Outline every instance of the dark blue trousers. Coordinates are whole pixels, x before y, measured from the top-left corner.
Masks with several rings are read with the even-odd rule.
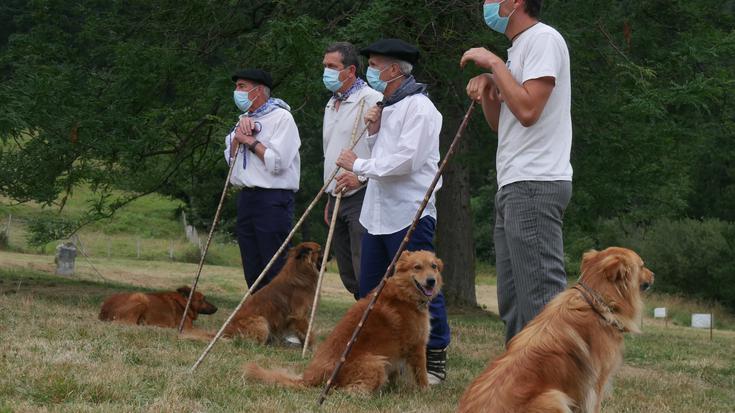
[[[240,192],[237,199],[237,218],[236,233],[243,265],[244,274],[248,287],[252,285],[286,238],[291,230],[294,210],[295,194],[292,190],[253,188],[243,188]],[[285,249],[266,274],[257,287],[256,291],[269,283],[278,273],[285,263],[287,253]]]
[[[408,227],[393,234],[379,235],[373,235],[366,232],[363,236],[359,285],[359,292],[360,298],[367,296],[380,282],[407,232]],[[427,347],[433,349],[444,349],[450,344],[450,330],[447,319],[444,296],[441,292],[430,302],[429,307],[431,326],[429,341]],[[426,216],[421,218],[407,246],[407,250],[412,251],[425,250],[434,251],[433,240],[436,222],[432,217]]]

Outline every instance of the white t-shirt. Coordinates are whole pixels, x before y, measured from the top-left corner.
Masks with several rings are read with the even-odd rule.
[[[498,145],[496,161],[498,188],[514,182],[523,181],[572,181],[572,167],[570,163],[570,156],[572,140],[570,60],[566,43],[561,35],[554,28],[539,22],[519,35],[508,50],[507,66],[516,81],[521,84],[529,80],[544,77],[554,77],[555,85],[547,102],[537,122],[529,127],[524,127],[507,106],[505,102],[501,103],[498,130]]]

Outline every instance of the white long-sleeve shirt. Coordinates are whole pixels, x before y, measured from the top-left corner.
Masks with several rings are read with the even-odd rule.
[[[361,224],[373,235],[391,234],[400,231],[410,225],[438,169],[439,156],[439,139],[442,123],[442,117],[429,98],[420,93],[407,97],[395,104],[384,108],[382,112],[380,131],[376,134],[368,137],[368,142],[372,149],[370,158],[359,158],[354,162],[353,171],[359,175],[367,176],[369,179],[360,219]],[[440,180],[422,215],[436,218],[435,193],[442,186]]]
[[[236,163],[230,180],[231,184],[237,187],[256,187],[274,189],[287,189],[295,191],[299,190],[300,170],[300,161],[299,150],[301,143],[297,126],[290,112],[280,107],[254,120],[261,123],[261,131],[254,136],[265,146],[264,161],[242,144],[235,159]],[[230,148],[234,135],[234,130],[225,137],[225,147],[224,155],[229,166],[230,156]],[[246,167],[243,169],[243,157],[246,157]]]
[[[350,148],[352,141],[352,135],[355,128],[355,123],[357,119],[357,127],[355,133],[356,140],[365,127],[364,117],[368,110],[383,98],[382,94],[366,85],[353,93],[339,105],[339,110],[335,110],[336,100],[332,97],[327,104],[325,109],[323,127],[324,175],[325,181],[330,177],[336,167],[336,161],[342,149]],[[365,135],[357,144],[353,150],[359,157],[366,158],[370,157],[370,149]],[[327,188],[327,192],[333,195],[337,180],[333,180]],[[357,191],[357,189],[345,193],[345,197],[351,195]],[[364,105],[360,102],[364,101]]]

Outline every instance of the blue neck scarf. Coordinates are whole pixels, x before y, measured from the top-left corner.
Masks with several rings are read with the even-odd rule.
[[[428,96],[427,88],[426,84],[416,82],[414,77],[411,74],[391,96],[383,100],[383,107],[386,107],[395,104],[409,96],[420,93]]]
[[[361,78],[357,77],[355,81],[351,87],[343,93],[335,92],[333,95],[334,98],[339,101],[344,101],[353,93],[363,88],[366,84]]]

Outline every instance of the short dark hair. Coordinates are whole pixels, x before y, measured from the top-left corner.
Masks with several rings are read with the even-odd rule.
[[[357,50],[353,44],[348,42],[335,42],[328,46],[325,53],[339,52],[342,57],[342,62],[345,68],[355,65],[356,71],[358,74],[360,71],[360,63],[359,56]]]
[[[540,14],[542,3],[543,0],[526,0],[525,3],[525,10],[528,15],[533,18],[538,18]]]

